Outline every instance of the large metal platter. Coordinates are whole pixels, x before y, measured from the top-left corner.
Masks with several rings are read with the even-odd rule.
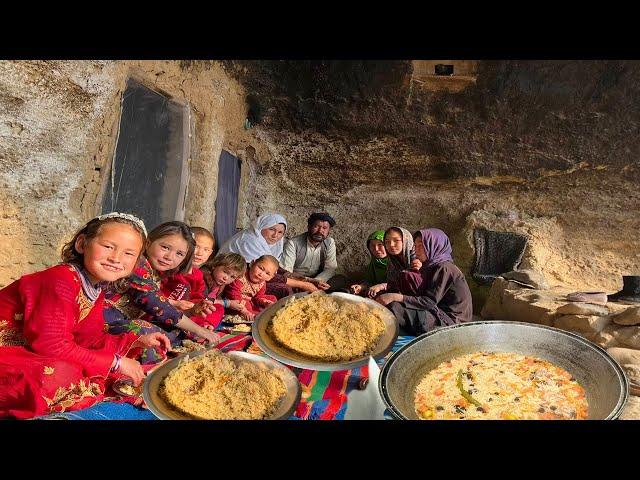
[[[480,321],[461,324],[437,329],[417,338],[394,353],[382,368],[378,383],[379,391],[387,407],[393,416],[399,419],[418,420],[414,407],[414,392],[417,385],[426,373],[443,362],[459,356],[479,351],[511,352],[539,357],[570,372],[585,390],[589,408],[589,419],[615,419],[620,415],[628,398],[629,384],[623,370],[605,350],[575,334],[554,328],[528,323],[504,321]]]
[[[326,371],[348,370],[363,366],[368,363],[369,355],[345,362],[326,362],[314,359],[310,359],[287,349],[279,345],[267,334],[266,329],[269,323],[274,316],[292,296],[298,298],[309,294],[308,292],[302,292],[280,299],[257,316],[252,328],[252,335],[254,340],[265,353],[279,362],[296,367],[313,370]],[[385,326],[385,330],[371,354],[376,359],[381,358],[390,352],[398,336],[398,324],[392,312],[373,300],[345,293],[330,293],[330,295],[346,302],[357,303],[364,303],[372,308],[381,312]]]
[[[161,420],[193,420],[193,418],[172,409],[158,394],[160,384],[170,371],[177,367],[179,362],[186,356],[194,358],[207,352],[208,350],[199,351],[181,355],[168,362],[155,370],[145,379],[143,390],[143,398],[150,411]],[[287,419],[292,415],[301,397],[301,389],[298,379],[290,369],[268,358],[244,352],[234,352],[226,353],[236,361],[258,363],[264,365],[271,369],[281,371],[287,392],[282,399],[278,408],[268,420]]]

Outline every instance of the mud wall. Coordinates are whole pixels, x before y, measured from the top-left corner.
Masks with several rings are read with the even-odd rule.
[[[247,137],[243,127],[246,111],[245,97],[242,87],[228,76],[220,62],[205,61],[0,61],[0,282],[1,287],[21,275],[57,263],[61,247],[83,223],[99,212],[101,196],[113,157],[120,114],[120,100],[128,77],[133,76],[149,87],[188,102],[191,108],[192,137],[189,181],[185,221],[211,228],[214,222],[218,159],[223,146],[238,155],[243,153]]]

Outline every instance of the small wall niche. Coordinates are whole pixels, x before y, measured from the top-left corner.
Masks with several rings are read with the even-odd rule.
[[[476,83],[477,73],[478,61],[468,60],[412,60],[413,68],[412,81],[414,84],[431,91],[446,91],[454,93],[459,92]]]

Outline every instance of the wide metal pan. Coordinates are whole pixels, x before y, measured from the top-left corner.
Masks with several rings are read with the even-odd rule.
[[[193,420],[193,418],[172,409],[162,398],[158,392],[161,383],[171,370],[177,367],[179,362],[186,356],[194,358],[207,352],[209,350],[203,350],[182,355],[170,361],[153,371],[145,380],[143,388],[143,398],[150,411],[161,420]],[[279,407],[267,420],[288,419],[293,413],[301,398],[301,388],[298,379],[290,369],[268,358],[244,352],[235,351],[226,353],[236,361],[258,363],[271,369],[281,371],[287,392],[281,400]]]
[[[336,292],[328,294],[346,302],[363,303],[380,312],[385,325],[385,331],[370,354],[348,361],[332,362],[310,359],[287,349],[276,343],[266,332],[267,327],[274,316],[292,297],[299,298],[308,294],[308,292],[302,292],[280,299],[257,316],[252,328],[252,335],[254,340],[265,353],[276,360],[285,364],[306,369],[324,371],[332,371],[353,369],[366,365],[370,355],[376,359],[381,358],[390,352],[398,336],[398,324],[392,312],[383,306],[371,299],[345,293]]]
[[[414,390],[423,376],[441,363],[466,354],[480,351],[511,352],[539,357],[561,367],[571,373],[585,390],[589,408],[589,419],[616,419],[621,413],[628,397],[629,385],[624,371],[605,350],[575,334],[554,328],[528,323],[505,321],[478,321],[437,329],[417,338],[394,353],[384,365],[379,378],[379,391],[390,413],[398,419],[418,419],[414,406]]]

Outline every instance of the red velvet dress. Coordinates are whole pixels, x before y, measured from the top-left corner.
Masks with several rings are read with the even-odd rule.
[[[198,267],[193,267],[191,273],[185,274],[177,274],[163,278],[161,281],[161,292],[167,297],[174,300],[187,300],[196,303],[202,300],[206,297],[205,290],[206,287],[202,271]]]
[[[244,275],[233,282],[225,291],[224,296],[229,299],[241,301],[245,306],[249,312],[256,314],[267,308],[258,301],[264,299],[273,303],[278,300],[276,296],[266,294],[266,282],[256,283],[250,282],[247,270]],[[232,313],[239,313],[233,310]]]
[[[205,280],[202,271],[194,266],[190,274],[177,274],[163,278],[161,282],[160,292],[169,299],[178,300],[185,300],[190,301],[196,304],[207,297]],[[222,305],[216,304],[213,312],[207,315],[193,315],[189,317],[192,321],[203,327],[210,326],[216,328],[220,323],[224,314],[224,309]],[[219,292],[219,287],[215,286],[209,294],[210,300],[216,300],[216,296]]]
[[[105,391],[105,383],[116,352],[124,356],[138,337],[134,334],[112,335],[105,333],[103,313],[104,292],[92,303],[82,289],[80,275],[72,266],[63,264],[35,273],[26,275],[0,291],[0,417],[28,418],[49,413],[85,408],[102,399]]]

